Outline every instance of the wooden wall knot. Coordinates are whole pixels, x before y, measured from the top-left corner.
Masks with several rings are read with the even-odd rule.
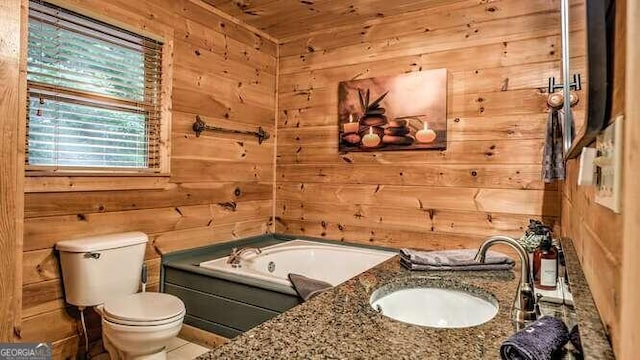
[[[219,206],[225,210],[235,212],[237,209],[237,203],[233,201],[229,201],[231,202],[224,202],[218,203],[218,207]]]

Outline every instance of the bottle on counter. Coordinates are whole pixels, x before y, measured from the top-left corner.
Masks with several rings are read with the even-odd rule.
[[[548,232],[540,243],[539,247],[534,253],[534,262],[533,266],[534,280],[534,287],[545,290],[553,290],[557,288],[558,268],[558,253],[553,244],[551,236]]]

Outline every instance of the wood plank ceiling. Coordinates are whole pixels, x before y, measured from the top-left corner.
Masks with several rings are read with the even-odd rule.
[[[302,35],[307,35],[311,32],[324,30],[329,27],[333,28],[367,22],[372,20],[419,10],[438,7],[442,5],[454,3],[461,0],[313,0],[203,0],[222,11],[239,19],[250,25],[263,31],[271,36],[280,40],[285,40]]]

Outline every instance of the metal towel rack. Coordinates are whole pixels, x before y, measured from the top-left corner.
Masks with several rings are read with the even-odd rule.
[[[196,115],[196,119],[192,127],[192,128],[198,138],[202,132],[206,130],[211,131],[230,133],[236,134],[249,135],[257,137],[259,144],[270,138],[270,134],[261,127],[258,128],[258,131],[247,131],[231,129],[208,125],[203,121],[199,115]]]

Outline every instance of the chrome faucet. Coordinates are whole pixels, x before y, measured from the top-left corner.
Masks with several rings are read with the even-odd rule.
[[[241,256],[242,255],[247,252],[252,251],[256,252],[256,254],[260,254],[262,251],[261,249],[254,247],[245,247],[247,248],[236,249],[238,248],[233,248],[231,253],[228,258],[226,262],[227,264],[231,264],[234,267],[238,267],[240,266],[240,262]]]
[[[512,314],[514,321],[521,323],[528,321],[532,321],[537,319],[539,313],[539,309],[537,305],[530,274],[530,266],[528,254],[524,247],[514,239],[506,236],[492,236],[484,241],[480,247],[475,257],[475,261],[484,263],[487,250],[494,245],[499,244],[507,245],[513,248],[519,255],[521,262],[521,277],[516,296],[512,310]]]

